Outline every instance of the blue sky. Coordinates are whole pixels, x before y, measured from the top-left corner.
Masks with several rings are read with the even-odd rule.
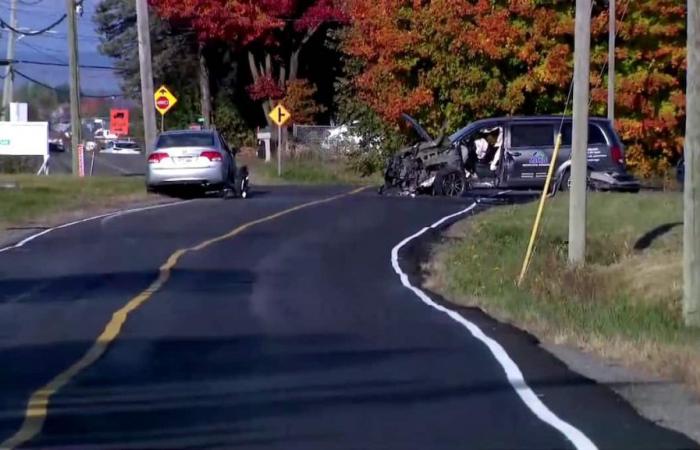
[[[24,37],[16,44],[16,59],[66,63],[68,59],[66,43],[67,25],[65,20],[54,29],[55,33]],[[98,52],[99,41],[92,18],[96,7],[100,0],[84,0],[85,11],[82,17],[78,17],[78,33],[79,59],[81,64],[100,65],[110,66],[114,62]],[[56,20],[66,11],[65,0],[18,0],[18,26],[34,29],[42,28]],[[108,94],[120,92],[118,79],[114,73],[105,70],[91,69],[81,69],[81,85],[83,92],[90,94]],[[67,68],[23,64],[16,66],[18,70],[33,78],[53,86],[68,83],[68,72]],[[0,17],[9,23],[10,11],[10,0],[0,0]],[[7,32],[3,31],[0,35],[0,55],[6,56]]]

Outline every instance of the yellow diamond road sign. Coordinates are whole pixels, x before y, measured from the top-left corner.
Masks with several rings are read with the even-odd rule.
[[[280,127],[284,125],[292,116],[280,102],[269,114],[269,116],[276,125]]]
[[[154,94],[154,98],[155,106],[158,111],[161,115],[165,115],[177,102],[177,98],[164,86],[161,86]]]

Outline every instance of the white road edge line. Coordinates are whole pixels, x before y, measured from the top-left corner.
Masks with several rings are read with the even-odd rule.
[[[468,207],[444,218],[408,237],[395,246],[391,253],[391,262],[394,270],[400,278],[403,285],[410,290],[426,304],[431,307],[446,314],[452,319],[464,326],[475,338],[483,343],[502,367],[512,387],[530,411],[542,421],[556,429],[572,443],[577,450],[597,450],[597,446],[582,432],[553,413],[537,396],[527,384],[521,371],[502,346],[496,341],[488,336],[475,324],[464,318],[461,314],[436,303],[422,290],[413,286],[410,282],[407,274],[403,272],[399,264],[399,252],[407,244],[430,230],[438,227],[448,220],[467,213],[477,207],[478,203],[474,203]]]
[[[128,214],[167,207],[178,205],[182,205],[194,201],[192,200],[187,200],[185,201],[179,201],[130,209],[114,211],[74,221],[53,227],[47,229],[27,237],[17,243],[0,249],[0,253],[19,248],[36,239],[57,230],[96,220],[116,216],[122,216]]]

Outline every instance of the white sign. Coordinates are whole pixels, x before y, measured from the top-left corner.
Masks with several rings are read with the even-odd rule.
[[[28,122],[28,107],[27,103],[22,103],[10,102],[10,122]]]
[[[49,157],[48,136],[48,122],[0,122],[0,155],[7,156],[43,156],[44,162],[39,172],[46,172],[48,167],[47,165]]]

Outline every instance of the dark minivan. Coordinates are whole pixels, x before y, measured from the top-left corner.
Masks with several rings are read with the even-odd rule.
[[[460,148],[467,167],[467,174],[471,169],[477,182],[471,183],[474,188],[480,182],[501,187],[524,188],[539,188],[543,187],[554,149],[556,137],[560,129],[562,133],[562,146],[557,158],[556,175],[557,188],[568,190],[572,135],[572,117],[552,116],[531,117],[508,117],[487,119],[474,122],[449,137],[450,142]],[[626,171],[623,144],[609,119],[592,117],[589,121],[588,170],[589,185],[592,189],[637,192],[640,188],[639,182]],[[484,158],[465,156],[475,154],[478,141],[488,134],[495,137],[489,141],[494,149],[491,154],[482,151]]]

